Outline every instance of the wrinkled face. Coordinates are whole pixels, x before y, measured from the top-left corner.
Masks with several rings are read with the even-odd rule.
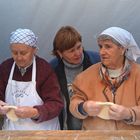
[[[125,49],[122,47],[118,46],[115,44],[110,40],[105,40],[103,41],[101,40],[99,41],[98,42],[99,47],[100,51],[99,49],[101,60],[101,61],[107,68],[114,69],[120,68],[123,64],[124,55]]]
[[[23,67],[23,68],[28,66],[32,63],[33,57],[36,52],[36,48],[29,47],[28,45],[22,44],[16,43],[18,44],[12,44],[10,45],[12,56],[15,62],[19,67]]]
[[[69,63],[74,64],[80,64],[82,59],[83,51],[82,43],[81,42],[77,42],[73,47],[69,49],[62,52],[58,51],[59,56]]]

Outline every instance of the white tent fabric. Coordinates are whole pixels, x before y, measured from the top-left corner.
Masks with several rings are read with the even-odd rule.
[[[39,50],[38,54],[48,60],[52,58],[51,52],[53,45],[53,39],[57,31],[61,26],[70,25],[75,27],[81,34],[83,38],[83,46],[87,49],[98,51],[98,47],[96,41],[96,36],[105,29],[109,27],[114,26],[120,27],[125,29],[132,33],[138,45],[140,46],[140,27],[139,29],[140,21],[140,17],[139,13],[140,1],[138,0],[0,0],[0,18],[1,16],[0,25],[0,62],[11,56],[9,46],[9,38],[11,32],[18,28],[28,28],[32,30],[38,37],[38,42]]]

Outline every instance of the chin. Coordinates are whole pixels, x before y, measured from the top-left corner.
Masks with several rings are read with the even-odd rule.
[[[78,61],[73,64],[77,65],[81,63],[81,62],[82,61]]]
[[[108,68],[109,64],[104,62],[101,63]]]
[[[103,60],[101,61],[103,65],[104,64],[106,66],[110,65],[110,62],[107,60]]]
[[[19,64],[17,63],[18,66],[22,68],[27,67],[23,64]]]
[[[75,60],[76,64],[80,64],[82,60],[81,58],[77,60]]]

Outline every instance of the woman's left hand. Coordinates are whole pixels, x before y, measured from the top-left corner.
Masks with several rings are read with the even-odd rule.
[[[16,109],[15,110],[15,114],[20,118],[35,118],[36,116],[36,119],[39,115],[38,110],[35,108],[27,106],[22,106],[24,107],[19,107]]]
[[[113,104],[115,105],[110,106],[109,113],[110,119],[115,120],[122,120],[131,118],[131,114],[129,110],[130,109],[121,105]]]

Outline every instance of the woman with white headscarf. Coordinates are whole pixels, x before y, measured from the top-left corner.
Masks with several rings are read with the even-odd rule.
[[[37,48],[37,38],[31,30],[27,29],[18,29],[11,33],[10,42],[10,46],[12,57],[4,61],[0,66],[0,114],[4,115],[4,121],[3,130],[57,130],[60,128],[58,118],[59,112],[60,114],[62,107],[63,109],[63,104],[62,100],[60,96],[60,90],[58,82],[56,76],[49,63],[40,57],[36,55]]]
[[[98,42],[100,55],[101,59],[101,63],[98,63],[92,66],[77,76],[73,83],[73,90],[74,94],[71,99],[70,106],[70,110],[73,115],[78,118],[83,119],[83,129],[88,130],[121,130],[140,129],[140,69],[140,65],[135,62],[138,57],[140,57],[140,50],[135,41],[132,35],[127,31],[121,28],[117,27],[112,27],[103,31],[99,36],[97,40]]]

